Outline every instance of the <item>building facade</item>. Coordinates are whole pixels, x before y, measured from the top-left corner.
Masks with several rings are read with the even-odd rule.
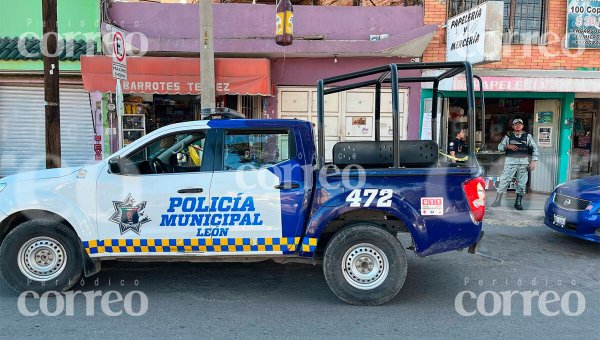
[[[316,122],[316,84],[319,79],[364,68],[414,60],[421,57],[433,35],[436,26],[423,24],[423,6],[364,7],[344,6],[294,6],[294,44],[285,47],[274,44],[275,6],[271,4],[213,4],[215,67],[217,105],[230,107],[244,113],[247,118],[298,118]],[[107,10],[102,25],[103,34],[108,33],[112,26],[120,27],[131,37],[128,61],[128,80],[123,82],[127,118],[132,120],[132,125],[123,127],[113,124],[118,120],[112,106],[105,104],[105,130],[112,141],[104,153],[117,148],[164,124],[198,118],[200,81],[198,52],[202,45],[199,35],[199,11],[197,3],[151,3],[113,2]],[[374,132],[374,88],[351,94],[345,93],[328,96],[326,100],[326,120],[327,144],[330,149],[335,141],[372,139]],[[83,77],[85,88],[88,92],[105,94],[113,92],[108,55],[83,58]],[[418,137],[420,83],[403,84],[402,121],[403,139]],[[390,94],[388,88],[382,106],[382,138],[390,138],[386,134],[391,128]],[[116,142],[115,134],[123,137]]]
[[[42,52],[44,47],[42,32],[42,9],[41,2],[36,0],[26,0],[18,1],[0,0],[0,11],[2,15],[0,22],[0,177],[24,171],[44,169],[46,165],[45,156],[45,114]],[[84,90],[81,76],[80,55],[92,55],[98,52],[100,38],[99,34],[100,14],[99,1],[60,0],[58,4],[59,49],[60,93],[62,166],[77,166],[100,159],[102,152],[95,146],[102,134],[96,127],[101,126],[99,107],[91,106],[94,101]]]
[[[486,108],[485,117],[478,111],[478,134],[469,138],[475,138],[480,148],[480,161],[485,167],[491,189],[502,169],[502,154],[494,150],[500,140],[509,129],[512,119],[521,118],[525,122],[526,130],[534,136],[539,145],[540,157],[537,170],[532,172],[529,187],[531,191],[550,192],[556,184],[575,178],[598,174],[600,170],[600,133],[598,121],[598,99],[600,95],[600,50],[589,37],[576,48],[567,47],[567,43],[573,36],[573,25],[587,25],[586,15],[577,16],[570,7],[574,4],[565,0],[543,0],[539,1],[503,0],[502,42],[496,47],[502,49],[502,60],[477,65],[474,72],[483,79]],[[438,28],[432,41],[422,57],[425,62],[445,61],[448,53],[446,23],[451,18],[477,6],[484,2],[476,0],[424,0],[425,24],[436,24]],[[457,78],[451,83],[442,84],[440,88],[446,98],[441,106],[449,120],[444,122],[447,139],[454,127],[462,122],[465,103],[462,98],[465,88],[464,79]],[[430,113],[432,90],[423,88],[422,111],[424,118]],[[597,7],[597,2],[575,1]]]

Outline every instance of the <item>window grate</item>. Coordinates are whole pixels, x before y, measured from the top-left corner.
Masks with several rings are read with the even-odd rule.
[[[487,0],[457,0],[453,1],[449,1],[448,15],[448,19],[455,16],[463,12],[467,11],[476,6],[486,1]]]
[[[245,115],[247,119],[260,118],[260,97],[256,96],[246,95],[241,95],[240,98],[240,108],[239,112]]]
[[[546,44],[545,36],[546,30],[545,20],[546,4],[547,0],[504,0],[504,4],[503,43],[514,44]],[[448,2],[448,18],[453,17],[478,5],[485,1],[480,0],[454,0]]]

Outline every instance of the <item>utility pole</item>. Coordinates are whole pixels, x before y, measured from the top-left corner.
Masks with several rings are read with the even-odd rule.
[[[215,90],[214,56],[213,39],[213,21],[212,0],[200,0],[200,61],[201,65],[200,69],[201,77],[201,107],[203,114],[209,110],[216,107]]]
[[[42,0],[43,31],[42,50],[44,57],[44,79],[45,101],[45,122],[46,168],[57,168],[61,167],[61,148],[60,125],[59,86],[59,63],[57,47],[58,43],[57,14],[57,0]]]

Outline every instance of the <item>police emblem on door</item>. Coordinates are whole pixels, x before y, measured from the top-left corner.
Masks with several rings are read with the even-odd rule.
[[[139,235],[141,231],[141,225],[150,221],[151,221],[149,217],[145,215],[144,210],[147,202],[145,201],[138,204],[137,203],[130,193],[123,202],[117,201],[113,201],[115,212],[110,218],[109,220],[119,225],[120,231],[122,235],[129,231],[133,231]]]

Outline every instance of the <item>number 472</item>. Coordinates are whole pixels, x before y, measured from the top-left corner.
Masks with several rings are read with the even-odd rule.
[[[346,202],[350,202],[350,207],[369,207],[377,200],[375,204],[376,207],[392,207],[392,201],[393,189],[355,189],[346,197]],[[363,197],[368,197],[364,205],[362,203]]]

